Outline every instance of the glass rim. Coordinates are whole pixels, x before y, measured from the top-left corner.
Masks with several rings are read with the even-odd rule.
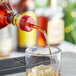
[[[52,56],[62,52],[60,48],[52,46],[50,46],[50,47],[58,49],[58,50],[52,53],[52,55],[48,54],[37,54],[26,51],[30,48],[39,47],[49,47],[47,46],[40,46],[36,45],[32,47],[28,47],[25,51],[27,53],[34,56]]]

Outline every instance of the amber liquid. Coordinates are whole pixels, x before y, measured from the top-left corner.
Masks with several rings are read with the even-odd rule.
[[[37,29],[39,31],[44,34],[47,44],[47,47],[48,45],[50,55],[52,56],[51,49],[50,50],[50,45],[48,44],[47,35],[45,31],[40,27],[33,24],[27,23],[26,26],[30,26],[29,27]]]
[[[34,75],[31,73],[27,73],[27,70],[26,72],[26,76],[45,76],[43,75]],[[61,74],[59,73],[55,73],[51,75],[44,75],[47,76],[61,76]]]
[[[50,55],[52,56],[51,49],[50,50],[50,45],[48,43],[47,35],[45,31],[40,27],[33,24],[27,23],[26,26],[30,26],[29,27],[37,29],[39,31],[44,34],[47,44],[47,47],[48,45]]]
[[[3,2],[5,3],[0,4],[0,29],[4,28],[6,26],[10,23],[11,23],[11,18],[12,20],[11,15],[12,17],[12,12],[9,10],[12,10],[10,4],[8,3]]]

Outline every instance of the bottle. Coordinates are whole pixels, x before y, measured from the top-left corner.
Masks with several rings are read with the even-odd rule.
[[[48,19],[46,12],[44,11],[48,9],[47,8],[49,5],[49,1],[51,0],[33,0],[35,1],[35,5],[36,7],[35,12],[38,18],[38,24],[41,28],[45,30],[46,34],[47,33],[47,29]],[[47,45],[46,40],[44,34],[38,31],[38,35],[37,44],[40,46],[46,46]],[[44,12],[45,12],[45,13],[44,14]]]
[[[45,30],[46,34],[47,32],[47,27],[48,21],[48,17],[47,17],[43,15],[42,15],[38,17],[38,24],[41,28]],[[47,45],[45,37],[43,33],[42,32],[38,32],[38,45],[42,46],[46,46]]]
[[[37,31],[35,29],[30,32],[26,32],[22,31],[19,27],[18,32],[18,40],[19,44],[18,42],[19,50],[20,51],[25,51],[25,48],[30,47],[36,45],[37,39]],[[37,24],[37,18],[35,12],[34,14],[34,10],[35,6],[33,0],[21,0],[21,1],[18,8],[18,13],[22,14],[23,16],[26,15],[33,17],[35,21],[36,26]]]
[[[45,30],[46,34],[47,32],[47,28],[48,22],[48,18],[46,13],[43,12],[45,12],[45,8],[38,8],[35,10],[37,17],[38,15],[38,24],[41,28]],[[37,41],[39,46],[46,46],[47,45],[45,37],[43,33],[38,31],[38,40]]]
[[[45,8],[46,10],[49,5],[50,0],[34,0],[35,4],[36,7],[35,12],[38,18],[38,24],[41,28],[45,30],[46,34],[47,32],[47,30],[48,18],[46,14],[47,13],[43,13],[45,12]],[[45,37],[43,33],[38,31],[38,33],[37,44],[40,46],[46,46],[47,45]]]
[[[7,0],[3,0],[1,1],[0,2],[0,29],[4,28],[6,26],[11,23],[21,28],[21,30],[25,31],[29,31],[28,32],[32,30],[33,29],[29,27],[28,24],[29,23],[35,24],[35,22],[33,18],[29,16],[25,15],[27,16],[23,16],[19,14],[15,14],[13,9]]]
[[[3,58],[8,57],[12,51],[13,50],[12,45],[12,41],[13,43],[10,30],[10,26],[8,26],[0,30],[0,59]]]

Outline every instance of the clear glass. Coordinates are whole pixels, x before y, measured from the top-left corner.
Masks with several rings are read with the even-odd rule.
[[[61,69],[61,50],[58,48],[57,48],[50,46],[50,47],[52,54],[52,55],[49,54],[49,50],[47,46],[46,47],[44,46],[45,47],[35,46],[34,47],[30,48],[32,47],[26,49],[26,60],[25,58],[26,62],[26,76],[62,76],[60,75]]]

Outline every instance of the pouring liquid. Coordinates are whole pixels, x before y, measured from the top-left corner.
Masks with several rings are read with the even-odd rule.
[[[32,28],[36,29],[44,34],[46,41],[49,51],[50,57],[51,68],[54,70],[53,65],[52,58],[52,54],[49,43],[48,42],[47,35],[45,31],[40,27],[33,24],[31,24],[27,23],[26,25]],[[53,71],[53,73],[54,73],[54,72]]]

